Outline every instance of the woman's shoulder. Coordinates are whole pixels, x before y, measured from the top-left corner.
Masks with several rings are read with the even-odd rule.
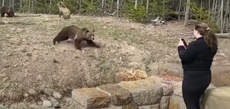
[[[189,43],[190,44],[195,45],[199,44],[198,45],[204,42],[204,40],[196,40]]]
[[[192,41],[187,45],[189,46],[193,45],[197,43],[197,41]]]

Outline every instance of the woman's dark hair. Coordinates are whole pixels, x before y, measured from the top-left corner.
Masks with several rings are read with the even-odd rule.
[[[218,47],[218,43],[217,38],[214,32],[210,29],[206,23],[202,22],[199,22],[195,24],[195,30],[196,30],[203,36],[205,41],[208,46],[209,47],[213,50],[216,50]]]

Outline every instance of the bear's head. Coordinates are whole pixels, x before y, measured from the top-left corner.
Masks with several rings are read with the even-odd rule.
[[[95,30],[93,30],[91,31],[86,28],[82,28],[83,33],[86,39],[89,40],[94,40],[94,36],[96,36],[94,34]]]
[[[10,8],[7,10],[7,14],[9,17],[13,17],[14,16],[14,12],[12,8]]]
[[[59,8],[66,8],[66,7],[63,2],[58,2],[58,4],[57,4]]]

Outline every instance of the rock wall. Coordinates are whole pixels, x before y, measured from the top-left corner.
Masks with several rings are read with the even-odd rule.
[[[171,97],[173,93],[173,89],[170,84],[162,83],[161,82],[160,78],[159,78],[155,76],[152,76],[145,79],[143,79],[135,81],[123,81],[119,83],[115,84],[111,84],[103,85],[96,87],[92,88],[88,88],[74,89],[72,92],[72,97],[79,105],[75,108],[82,109],[168,109],[169,105],[170,95]]]
[[[181,86],[182,82],[174,81],[167,81],[163,80],[156,76],[147,77],[149,78],[133,81],[123,81],[116,84],[109,84],[103,85],[96,87],[90,88],[86,88],[74,89],[72,92],[72,97],[75,101],[77,105],[76,104],[76,109],[186,109],[182,96]],[[203,101],[204,101],[205,105],[205,109],[219,109],[226,109],[230,107],[229,103],[230,101],[230,97],[226,97],[222,98],[220,97],[226,96],[230,96],[230,88],[226,88],[220,89],[217,88],[213,89],[209,89],[212,91],[207,90]],[[224,92],[218,95],[217,91],[221,90],[225,90]],[[221,99],[229,100],[224,102],[220,101]],[[214,101],[217,107],[213,107],[213,103]],[[221,104],[222,106],[221,108],[217,106],[221,106],[217,104]],[[214,88],[211,85],[210,88]]]

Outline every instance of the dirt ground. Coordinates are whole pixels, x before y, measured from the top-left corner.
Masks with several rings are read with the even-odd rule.
[[[154,26],[130,22],[129,20],[113,18],[114,17],[100,17],[78,16],[77,15],[71,16],[71,20],[63,20],[58,17],[58,15],[52,15],[18,14],[22,17],[8,18],[0,18],[0,91],[0,97],[5,99],[0,99],[0,102],[7,101],[19,101],[24,100],[28,101],[35,100],[39,100],[39,95],[44,94],[50,96],[55,92],[59,92],[64,96],[68,96],[73,88],[90,87],[114,82],[114,74],[122,70],[137,69],[145,70],[150,75],[162,75],[167,74],[171,75],[182,76],[182,71],[179,58],[177,54],[177,45],[180,38],[184,38],[187,42],[191,41],[193,26],[183,27],[183,21],[178,22],[178,21],[169,22],[167,26],[163,26],[153,27]],[[82,51],[75,50],[72,40],[63,42],[54,46],[52,41],[55,36],[63,27],[68,25],[76,25],[80,27],[85,27],[91,30],[95,28],[95,42],[101,46],[101,48],[96,48],[88,47],[85,43],[81,43],[84,47]],[[225,57],[224,60],[229,60],[230,52],[230,39],[219,39],[220,49],[219,53],[223,53]]]

